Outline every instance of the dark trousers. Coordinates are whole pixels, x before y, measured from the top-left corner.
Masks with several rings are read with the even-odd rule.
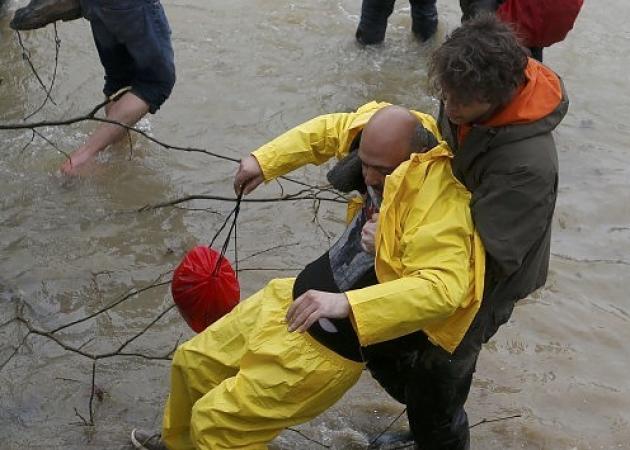
[[[539,61],[539,62],[543,62],[543,47],[529,47],[529,49],[531,53],[531,57]]]
[[[367,45],[379,43],[383,41],[385,36],[387,25],[387,21],[393,10],[395,0],[363,0],[362,5],[360,22],[356,32],[356,37],[359,42]],[[412,31],[424,41],[433,35],[437,27],[437,15],[436,0],[409,0],[411,8],[412,22]]]
[[[372,375],[393,398],[407,406],[407,414],[413,437],[421,450],[469,450],[470,440],[468,420],[464,407],[470,388],[480,346],[476,350],[469,348],[465,351],[457,351],[452,355],[441,348],[432,344],[424,333],[418,332],[401,338],[365,348],[364,355],[367,360],[367,366]]]

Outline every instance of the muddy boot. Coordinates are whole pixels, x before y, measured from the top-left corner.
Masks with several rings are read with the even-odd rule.
[[[363,45],[372,45],[381,43],[384,40],[387,26],[387,21],[393,10],[395,0],[363,0],[361,11],[361,18],[355,35],[357,42]]]
[[[422,42],[426,41],[434,35],[437,29],[438,19],[438,15],[435,0],[411,0],[412,30],[413,34]]]

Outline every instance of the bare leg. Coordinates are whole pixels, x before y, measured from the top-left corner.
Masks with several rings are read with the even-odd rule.
[[[126,130],[122,127],[114,124],[102,123],[98,127],[88,138],[84,145],[70,155],[70,159],[65,161],[60,168],[63,173],[68,174],[74,174],[78,168],[95,157],[101,151],[124,136]],[[106,117],[111,120],[132,126],[148,112],[149,106],[146,102],[129,91],[121,97],[118,101],[106,108]]]

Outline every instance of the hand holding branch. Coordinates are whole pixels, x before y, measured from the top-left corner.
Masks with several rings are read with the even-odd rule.
[[[237,195],[244,194],[248,194],[264,181],[262,170],[257,160],[253,155],[249,155],[241,160],[236,174],[234,180],[234,190]]]

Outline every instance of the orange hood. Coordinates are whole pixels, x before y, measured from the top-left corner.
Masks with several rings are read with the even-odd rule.
[[[553,71],[530,57],[525,70],[526,82],[509,103],[481,125],[489,127],[497,127],[514,124],[530,123],[540,119],[552,113],[558,106],[562,99],[562,92],[561,83],[558,77]],[[466,124],[459,127],[459,142],[461,143],[471,128],[471,124]]]

